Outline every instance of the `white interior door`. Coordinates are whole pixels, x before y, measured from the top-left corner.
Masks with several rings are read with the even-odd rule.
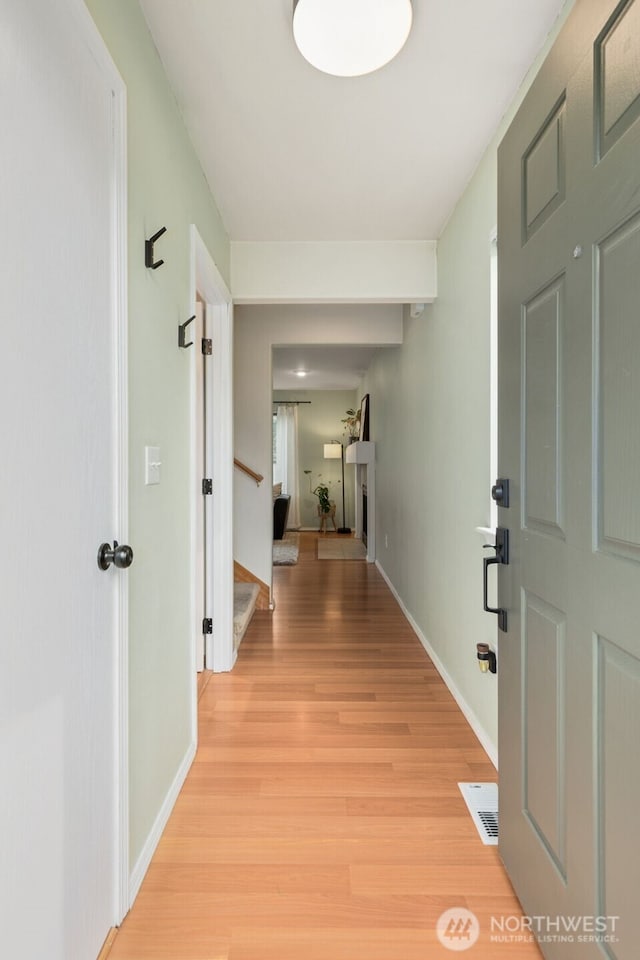
[[[510,506],[500,510],[500,524],[511,532],[509,566],[500,566],[500,606],[506,609],[508,630],[500,639],[500,849],[517,892],[548,957],[632,960],[638,955],[637,910],[640,885],[640,836],[635,826],[640,775],[640,512],[638,508],[640,379],[640,0],[583,0],[577,3],[548,61],[533,86],[501,147],[499,160],[500,410],[500,475],[511,480]]]
[[[14,960],[93,960],[118,916],[118,643],[125,570],[100,570],[96,558],[100,542],[125,539],[117,474],[123,469],[119,433],[124,383],[118,378],[118,323],[123,323],[116,246],[122,219],[122,144],[117,144],[124,106],[122,86],[83,4],[70,0],[3,0],[1,17],[0,104],[3,143],[0,152],[0,301],[2,341],[0,352],[0,412],[2,445],[0,479],[0,594],[0,743],[2,848],[0,878],[0,953]]]

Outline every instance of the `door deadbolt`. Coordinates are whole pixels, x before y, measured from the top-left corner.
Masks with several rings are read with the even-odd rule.
[[[132,548],[127,545],[120,545],[114,540],[113,547],[107,542],[101,544],[98,553],[97,561],[98,565],[101,570],[107,570],[112,564],[120,569],[125,569],[131,566],[134,556]]]
[[[498,478],[491,490],[492,499],[499,505],[506,508],[509,508],[509,480],[505,478]]]

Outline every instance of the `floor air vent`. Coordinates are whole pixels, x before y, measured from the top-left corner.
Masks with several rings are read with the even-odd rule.
[[[494,783],[458,783],[459,787],[481,838],[482,842],[486,845],[498,845],[498,785]]]

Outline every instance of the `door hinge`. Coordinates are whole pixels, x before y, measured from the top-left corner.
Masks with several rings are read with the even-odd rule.
[[[202,346],[202,355],[212,355],[213,351],[212,343],[212,339],[208,338],[202,338],[201,344]]]
[[[213,625],[212,618],[204,618],[202,624],[202,631],[205,635],[213,633]]]
[[[212,479],[208,478],[204,478],[202,481],[202,495],[213,495],[213,483]]]

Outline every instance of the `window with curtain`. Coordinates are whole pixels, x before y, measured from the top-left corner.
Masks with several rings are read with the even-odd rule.
[[[282,492],[291,496],[288,518],[288,526],[297,529],[300,525],[299,500],[298,437],[298,405],[284,404],[277,405],[276,416],[275,444],[276,450],[273,472],[274,483],[282,483]]]

